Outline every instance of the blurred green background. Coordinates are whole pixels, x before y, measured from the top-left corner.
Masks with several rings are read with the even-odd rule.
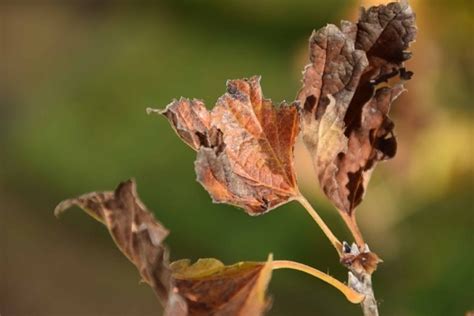
[[[212,204],[208,195],[196,181],[193,167],[194,153],[178,139],[164,119],[144,114],[147,106],[163,107],[178,96],[203,98],[210,107],[225,90],[225,80],[262,74],[263,93],[276,101],[293,99],[300,85],[301,71],[307,61],[307,39],[314,28],[357,16],[359,5],[382,1],[239,0],[223,1],[87,1],[2,2],[0,9],[3,27],[0,78],[0,313],[4,316],[51,315],[156,315],[162,312],[150,288],[140,283],[137,271],[115,247],[104,227],[75,208],[57,220],[51,212],[60,200],[94,190],[112,190],[119,181],[135,176],[141,198],[172,233],[167,240],[173,260],[181,258],[217,257],[228,264],[242,260],[264,260],[271,251],[277,259],[291,259],[312,265],[344,281],[347,276],[330,245],[299,204],[291,203],[260,217],[251,217],[231,206]],[[395,159],[378,167],[358,214],[361,227],[370,246],[385,260],[373,277],[382,315],[461,315],[474,307],[473,129],[474,69],[474,15],[472,1],[437,1],[411,1],[418,17],[419,34],[409,66],[416,74],[407,85],[409,92],[396,102],[392,110],[401,149]],[[336,290],[318,280],[294,271],[275,271],[270,290],[274,305],[269,315],[361,315],[359,306],[349,304]],[[300,143],[296,147],[299,182],[305,193],[340,238],[350,240],[342,221],[320,193],[306,151]]]

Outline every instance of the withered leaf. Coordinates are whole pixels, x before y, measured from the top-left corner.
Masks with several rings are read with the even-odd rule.
[[[55,209],[56,216],[74,205],[78,206],[83,209],[90,215],[105,225],[108,229],[118,247],[138,269],[144,281],[150,285],[156,293],[163,305],[179,305],[180,298],[172,297],[172,288],[173,284],[168,264],[168,251],[162,242],[170,232],[154,218],[137,196],[136,185],[132,179],[119,184],[114,192],[94,192],[83,195],[77,198],[69,199],[62,202]],[[177,308],[172,306],[168,308]]]
[[[215,259],[200,259],[195,263],[191,265],[189,260],[181,260],[171,264],[177,293],[186,300],[190,315],[202,316],[209,315],[262,315],[269,307],[269,302],[265,294],[272,272],[272,260],[271,255],[266,263],[258,262],[241,262],[227,267],[221,262]]]
[[[299,93],[303,139],[312,156],[314,165],[322,189],[335,206],[343,213],[352,216],[355,208],[362,200],[373,169],[378,161],[392,158],[396,152],[396,141],[393,131],[394,125],[388,116],[391,103],[404,91],[403,82],[380,87],[381,84],[398,75],[403,81],[411,78],[411,72],[405,70],[403,63],[412,56],[406,50],[414,39],[416,34],[415,18],[410,6],[405,3],[391,3],[363,10],[357,24],[343,21],[340,29],[334,25],[329,25],[312,34],[310,41],[310,64],[304,69],[303,86]]]
[[[269,307],[268,301],[265,296],[266,289],[271,277],[271,255],[266,263],[252,262],[243,262],[229,266],[225,266],[219,261],[215,259],[201,259],[191,266],[189,260],[179,260],[169,265],[168,251],[163,242],[169,232],[146,208],[137,195],[135,181],[129,180],[119,184],[114,192],[92,192],[73,199],[64,200],[55,209],[56,216],[74,205],[78,206],[107,227],[119,249],[132,261],[139,271],[144,281],[153,288],[165,309],[164,315],[172,316],[219,315],[262,315]]]
[[[271,100],[263,98],[260,83],[260,77],[255,76],[249,79],[227,81],[227,93],[220,97],[212,111],[208,111],[201,101],[182,98],[171,103],[163,111],[153,110],[166,116],[174,129],[184,142],[198,152],[195,167],[198,180],[210,194],[215,202],[232,204],[243,208],[251,215],[259,215],[289,201],[298,194],[293,163],[293,149],[296,137],[299,131],[299,123],[298,112],[295,104],[288,105],[283,102],[278,108],[273,105]]]

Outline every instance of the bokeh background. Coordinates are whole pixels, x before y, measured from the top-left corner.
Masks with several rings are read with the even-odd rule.
[[[290,259],[310,264],[345,281],[347,272],[338,263],[333,249],[299,204],[291,203],[260,217],[251,217],[231,206],[212,204],[208,195],[196,181],[193,167],[194,153],[179,140],[163,118],[145,115],[146,106],[163,107],[178,96],[203,98],[210,107],[224,91],[226,79],[261,74],[264,94],[276,101],[293,99],[300,85],[301,70],[306,63],[307,39],[314,28],[357,16],[359,5],[384,1],[315,0],[145,1],[9,1],[0,4],[2,24],[0,119],[0,308],[1,316],[118,315],[159,315],[162,311],[151,290],[140,282],[137,271],[115,247],[105,228],[75,208],[57,220],[51,212],[58,201],[94,190],[112,190],[119,181],[135,176],[142,200],[172,232],[167,240],[173,258],[217,257],[227,264],[243,260],[264,260],[271,251],[277,259]],[[358,211],[360,225],[370,246],[385,260],[373,277],[382,315],[461,315],[474,308],[473,130],[474,68],[474,15],[472,1],[411,1],[418,17],[419,34],[408,67],[416,72],[406,94],[394,104],[393,113],[400,145],[397,158],[377,168],[366,197]],[[270,315],[361,315],[360,308],[347,302],[335,289],[306,275],[291,271],[276,271],[269,289],[274,303]],[[350,239],[342,221],[320,193],[306,151],[299,143],[296,149],[299,182],[304,192],[341,239]]]

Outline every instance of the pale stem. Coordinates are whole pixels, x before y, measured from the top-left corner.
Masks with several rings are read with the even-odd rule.
[[[296,199],[307,211],[321,229],[326,236],[334,247],[340,256],[342,256],[342,245],[338,238],[334,235],[330,229],[304,196],[300,194],[296,198]]]
[[[355,240],[360,249],[363,249],[365,242],[360,231],[356,221],[355,215],[354,214],[351,216],[346,213],[346,212],[339,210],[341,216],[349,229]]]
[[[277,260],[272,262],[272,270],[283,269],[288,269],[297,270],[306,273],[315,277],[331,285],[343,293],[346,298],[352,303],[356,304],[360,303],[364,300],[365,296],[357,292],[338,280],[321,271],[314,268],[301,263],[285,260]]]

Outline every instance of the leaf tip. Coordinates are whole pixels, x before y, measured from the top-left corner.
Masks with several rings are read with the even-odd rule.
[[[119,192],[123,189],[125,189],[130,192],[135,196],[137,195],[136,184],[136,182],[134,178],[130,178],[130,179],[120,182],[115,191]]]
[[[60,202],[55,208],[53,212],[55,217],[57,218],[74,204],[73,200],[69,199],[68,199]]]

